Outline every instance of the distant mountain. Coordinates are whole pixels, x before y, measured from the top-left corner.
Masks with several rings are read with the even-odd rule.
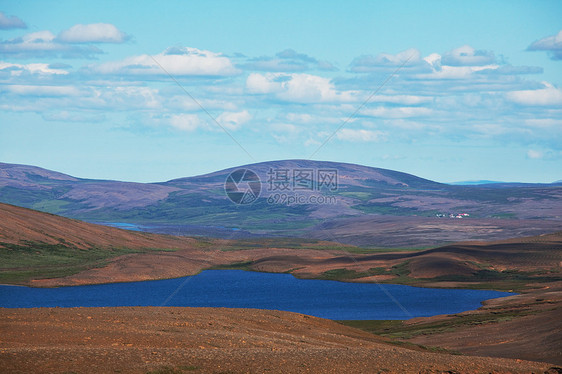
[[[211,183],[215,182],[224,183],[226,176],[235,170],[240,169],[249,169],[258,174],[263,183],[268,181],[270,171],[281,171],[286,170],[290,172],[297,172],[309,169],[316,170],[337,170],[338,178],[342,185],[363,186],[371,186],[375,183],[399,187],[407,187],[430,188],[442,187],[442,184],[408,174],[386,169],[377,168],[347,163],[341,163],[324,161],[302,160],[284,160],[280,161],[273,161],[244,165],[219,171],[204,175],[177,179],[164,183],[168,185],[178,185],[192,183]]]
[[[485,180],[479,180],[477,181],[465,181],[449,183],[450,185],[465,186],[485,186],[498,188],[515,187],[522,187],[545,186],[557,184],[561,183],[561,181],[558,181],[550,183],[539,183],[517,182],[508,182]]]
[[[471,219],[496,218],[509,219],[562,220],[562,185],[516,184],[452,185],[439,183],[401,172],[346,163],[300,160],[284,160],[264,162],[236,167],[198,176],[182,178],[159,183],[138,183],[102,180],[83,179],[31,166],[0,163],[0,202],[21,206],[83,220],[108,224],[128,223],[140,225],[146,230],[175,234],[182,233],[226,237],[237,237],[282,235],[289,236],[308,236],[315,230],[325,231],[331,226],[345,221],[349,230],[354,230],[356,220],[375,222],[368,217],[412,217],[447,220],[450,214],[466,213]],[[245,202],[256,200],[249,204],[235,204],[230,198]],[[227,179],[234,170],[250,170],[235,172],[227,184]],[[376,224],[372,229],[383,227]]]
[[[449,184],[454,185],[480,185],[491,184],[504,183],[506,182],[487,180],[476,180],[472,181],[461,181],[449,183]]]
[[[155,184],[83,179],[33,166],[0,163],[0,202],[9,203],[52,213],[68,213],[68,216],[73,216],[72,212],[79,211],[89,211],[99,209],[108,208],[120,210],[147,206],[167,197],[169,193],[176,190],[175,188]]]

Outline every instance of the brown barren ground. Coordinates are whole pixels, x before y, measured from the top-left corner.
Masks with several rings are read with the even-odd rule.
[[[0,242],[18,244],[26,242],[35,242],[51,244],[62,244],[80,249],[99,248],[109,248],[151,249],[142,253],[135,253],[107,259],[106,263],[63,278],[45,279],[29,279],[28,285],[49,287],[68,285],[120,282],[179,277],[194,274],[206,268],[236,263],[241,264],[248,270],[271,272],[290,272],[297,276],[309,278],[318,277],[327,271],[346,269],[366,274],[374,268],[388,269],[406,263],[410,278],[422,281],[436,277],[463,275],[469,277],[482,268],[497,271],[511,270],[533,272],[549,272],[551,277],[562,274],[562,231],[554,234],[492,242],[482,242],[462,243],[420,251],[361,254],[347,252],[351,247],[328,242],[333,250],[306,248],[293,248],[273,247],[271,243],[233,250],[239,243],[234,240],[209,239],[204,243],[199,239],[142,233],[91,224],[58,216],[0,203]],[[353,281],[392,281],[396,276],[390,277],[386,274],[367,274]],[[441,278],[441,286],[456,285]]]
[[[483,355],[495,357],[506,357],[548,362],[562,366],[562,283],[559,282],[527,293],[509,297],[485,301],[483,306],[477,310],[464,312],[454,316],[438,316],[427,318],[412,319],[403,323],[408,326],[430,327],[427,332],[405,340],[413,343],[431,346],[437,346],[471,355]],[[440,322],[449,322],[448,330],[431,333],[431,325]],[[467,320],[457,328],[452,327],[451,320],[460,321]]]
[[[388,344],[379,337],[331,321],[288,312],[215,308],[166,308],[138,308],[0,309],[0,368],[3,373],[168,373],[198,372],[213,373],[255,373],[259,372],[288,373],[545,373],[551,365],[519,360],[461,356],[408,349]]]
[[[394,282],[404,279],[404,275],[389,273],[395,265],[408,273],[405,281],[420,285],[440,287],[473,287],[483,280],[476,278],[480,269],[492,270],[494,275],[509,276],[501,271],[526,271],[524,280],[516,279],[498,280],[496,285],[516,285],[525,290],[523,295],[488,302],[482,309],[453,316],[441,316],[404,322],[420,327],[429,326],[429,332],[404,339],[420,344],[447,348],[479,356],[493,356],[542,361],[562,365],[561,310],[561,286],[556,282],[562,271],[562,232],[546,235],[493,242],[463,243],[420,251],[357,254],[333,249],[296,248],[272,248],[272,244],[233,250],[240,246],[236,241],[208,240],[133,232],[91,224],[0,203],[0,242],[27,245],[31,242],[66,245],[77,250],[123,248],[151,250],[107,259],[107,262],[66,277],[49,279],[28,279],[25,284],[46,287],[170,278],[194,274],[209,267],[239,263],[247,270],[291,273],[301,277],[318,277],[329,271],[354,271],[361,276],[350,280],[362,282]],[[0,364],[1,372],[96,372],[146,372],[168,366],[179,372],[198,370],[205,372],[421,372],[429,373],[454,372],[544,372],[548,366],[510,360],[464,357],[409,350],[389,345],[375,336],[328,321],[283,312],[215,309],[161,308],[117,308],[107,309],[83,308],[79,309],[38,309],[0,310]],[[372,268],[385,269],[384,273],[374,274]],[[443,328],[435,329],[430,325],[443,322]],[[454,279],[450,276],[461,276],[467,279]]]
[[[125,247],[133,249],[150,248],[170,249],[175,248],[188,249],[194,247],[195,239],[184,237],[177,237],[165,235],[158,235],[124,230],[92,224],[47,213],[40,212],[7,204],[0,203],[0,242],[18,244],[24,241],[51,244],[58,244],[63,243],[81,249],[88,249],[94,247]]]

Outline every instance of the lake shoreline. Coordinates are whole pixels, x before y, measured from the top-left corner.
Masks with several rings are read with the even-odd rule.
[[[238,270],[206,270],[196,275],[175,279],[51,288],[0,288],[3,295],[1,306],[15,308],[24,307],[100,307],[143,306],[177,306],[251,308],[292,311],[324,318],[364,320],[373,319],[409,319],[415,317],[425,317],[447,313],[457,313],[478,308],[485,300],[514,295],[499,291],[420,288],[403,285],[343,282],[313,279],[299,279],[290,274],[261,273]],[[448,300],[445,305],[439,300]]]

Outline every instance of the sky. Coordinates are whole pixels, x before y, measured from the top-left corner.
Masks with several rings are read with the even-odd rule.
[[[346,162],[401,171],[441,182],[480,180],[550,182],[562,179],[562,1],[553,1],[253,1],[54,1],[0,2],[0,162],[34,165],[80,177],[154,183],[257,162],[284,159],[308,159]]]

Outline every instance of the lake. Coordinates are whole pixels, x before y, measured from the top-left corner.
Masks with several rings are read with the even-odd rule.
[[[479,290],[441,289],[422,288],[398,285],[366,283],[350,283],[322,280],[300,280],[289,274],[260,273],[237,270],[208,270],[194,276],[164,280],[52,288],[32,288],[20,286],[0,286],[0,307],[17,308],[42,307],[100,307],[129,306],[175,306],[253,308],[298,312],[324,318],[340,320],[371,320],[404,319],[462,312],[478,308],[484,300],[512,295],[506,292]]]

